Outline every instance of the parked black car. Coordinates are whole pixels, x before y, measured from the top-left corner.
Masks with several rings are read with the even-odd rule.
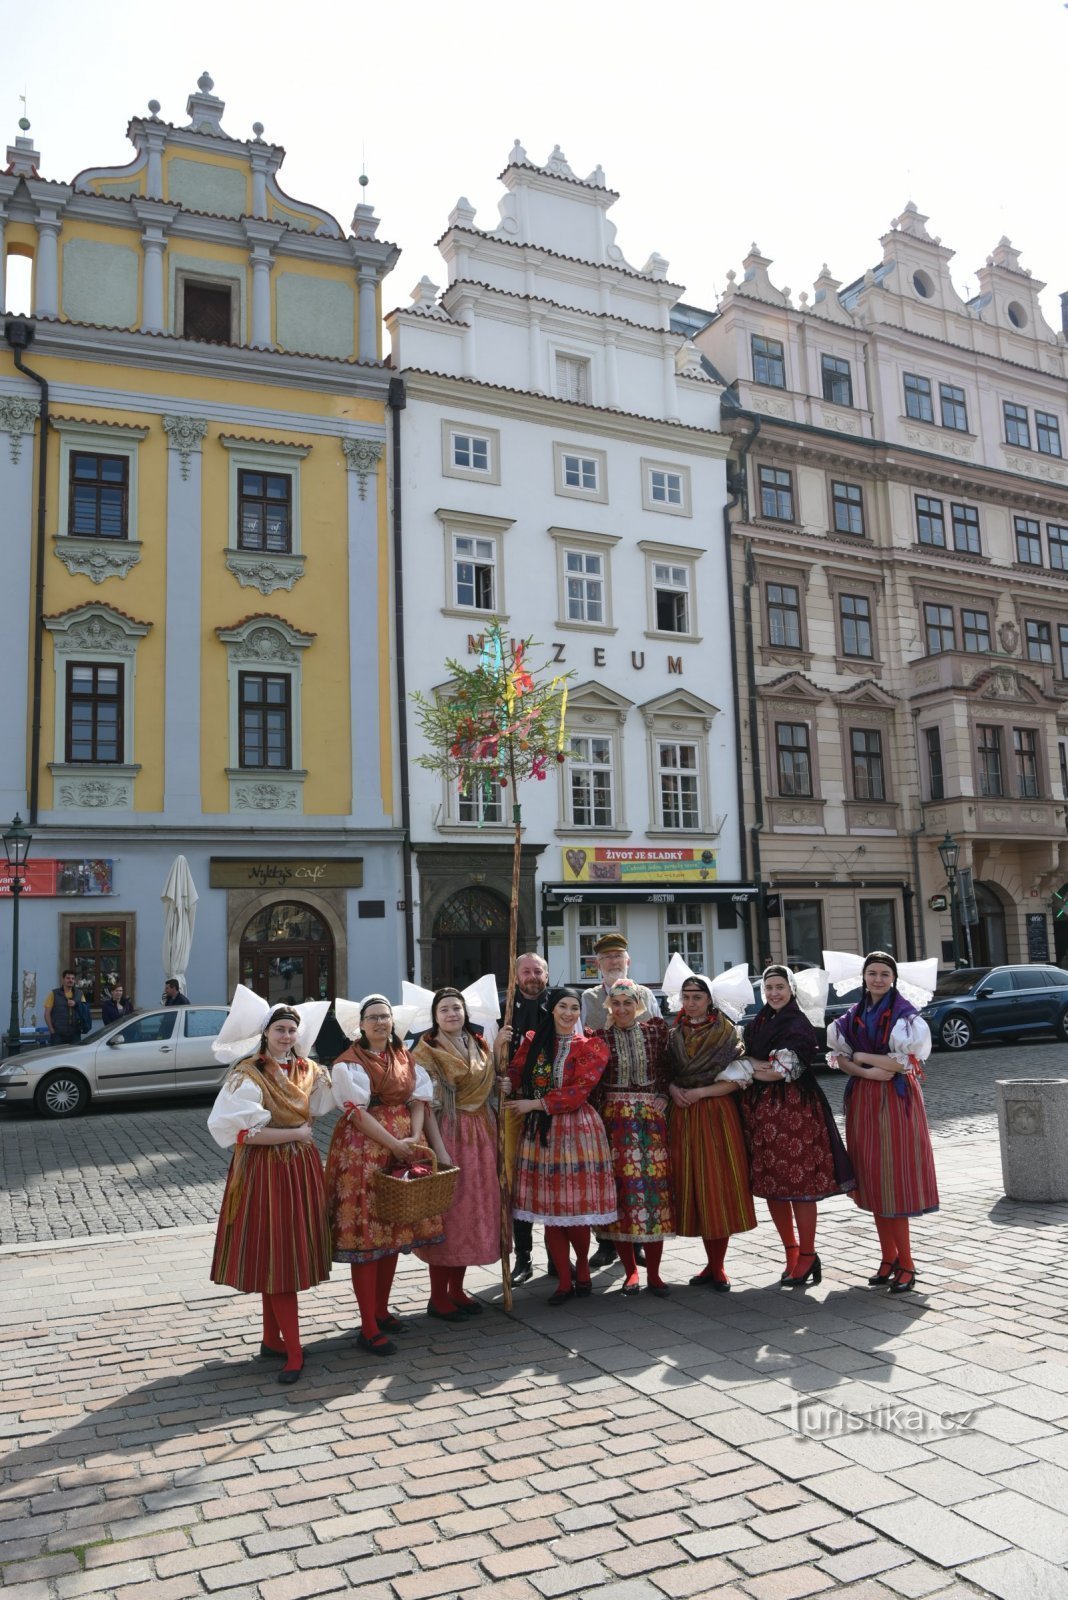
[[[934,1044],[960,1051],[979,1038],[1015,1038],[1032,1034],[1050,1033],[1061,1039],[1068,1039],[1068,971],[1049,965],[1008,965],[1004,966],[963,968],[940,977],[936,992],[921,1014],[929,1024]]]

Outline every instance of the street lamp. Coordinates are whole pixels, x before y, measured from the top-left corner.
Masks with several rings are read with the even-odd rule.
[[[953,965],[955,971],[959,966],[959,954],[957,912],[957,863],[960,847],[947,828],[944,838],[938,847],[938,851],[946,876],[950,890],[952,945]]]
[[[11,826],[2,836],[8,864],[11,870],[11,893],[13,898],[11,1007],[8,1034],[8,1055],[21,1053],[21,1031],[18,1000],[19,981],[19,900],[24,887],[23,874],[33,837],[24,827],[20,816],[16,813]]]

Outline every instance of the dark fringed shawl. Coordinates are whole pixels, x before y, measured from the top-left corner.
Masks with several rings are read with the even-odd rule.
[[[746,1054],[760,1060],[768,1060],[775,1050],[790,1050],[798,1057],[803,1070],[795,1081],[804,1097],[812,1096],[815,1080],[811,1070],[819,1052],[819,1042],[814,1027],[801,1010],[796,998],[792,995],[790,1001],[776,1012],[767,1002],[744,1029],[743,1036]],[[755,1080],[749,1091],[755,1095],[775,1085]]]

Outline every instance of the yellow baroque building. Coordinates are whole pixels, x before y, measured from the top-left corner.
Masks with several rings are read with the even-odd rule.
[[[187,125],[162,121],[156,101],[127,128],[136,158],[125,168],[89,167],[68,183],[44,178],[25,123],[0,174],[0,296],[32,264],[30,315],[4,314],[0,355],[0,511],[8,608],[0,820],[20,812],[33,831],[20,944],[22,1026],[40,1024],[44,997],[64,966],[75,968],[99,1005],[106,981],[118,976],[137,1003],[155,1004],[164,980],[162,890],[175,857],[186,856],[199,897],[186,985],[192,1000],[221,1000],[239,978],[276,999],[397,988],[404,956],[402,847],[391,656],[390,523],[384,464],[392,378],[380,355],[380,288],[399,251],[379,238],[372,206],[359,203],[348,235],[328,212],[287,196],[277,181],[285,151],[265,141],[259,123],[246,140],[223,131],[224,106],[206,73],[187,102]]]

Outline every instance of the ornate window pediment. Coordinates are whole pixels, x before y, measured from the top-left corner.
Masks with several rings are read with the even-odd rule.
[[[815,705],[822,702],[826,697],[825,692],[798,671],[780,677],[770,682],[758,686],[758,694],[763,698],[772,697],[782,700],[795,700],[802,703]]]
[[[664,723],[670,724],[674,721],[699,721],[706,732],[710,730],[712,722],[720,713],[720,708],[685,689],[671,691],[642,704],[639,708],[648,727]]]
[[[43,619],[45,628],[52,636],[55,674],[54,757],[49,766],[54,781],[53,806],[57,811],[105,809],[123,811],[133,810],[135,781],[140,768],[133,760],[134,736],[136,657],[140,641],[153,626],[104,604],[89,603]],[[121,723],[120,759],[96,762],[67,760],[67,708],[71,674],[91,666],[112,668],[120,683]]]
[[[226,770],[229,783],[231,812],[290,812],[298,815],[303,809],[303,787],[307,774],[301,763],[301,663],[303,654],[317,636],[301,631],[274,614],[255,614],[228,628],[216,629],[217,637],[227,648],[229,701],[229,764]],[[288,678],[289,729],[288,740],[289,766],[241,766],[241,682],[243,674]]]

